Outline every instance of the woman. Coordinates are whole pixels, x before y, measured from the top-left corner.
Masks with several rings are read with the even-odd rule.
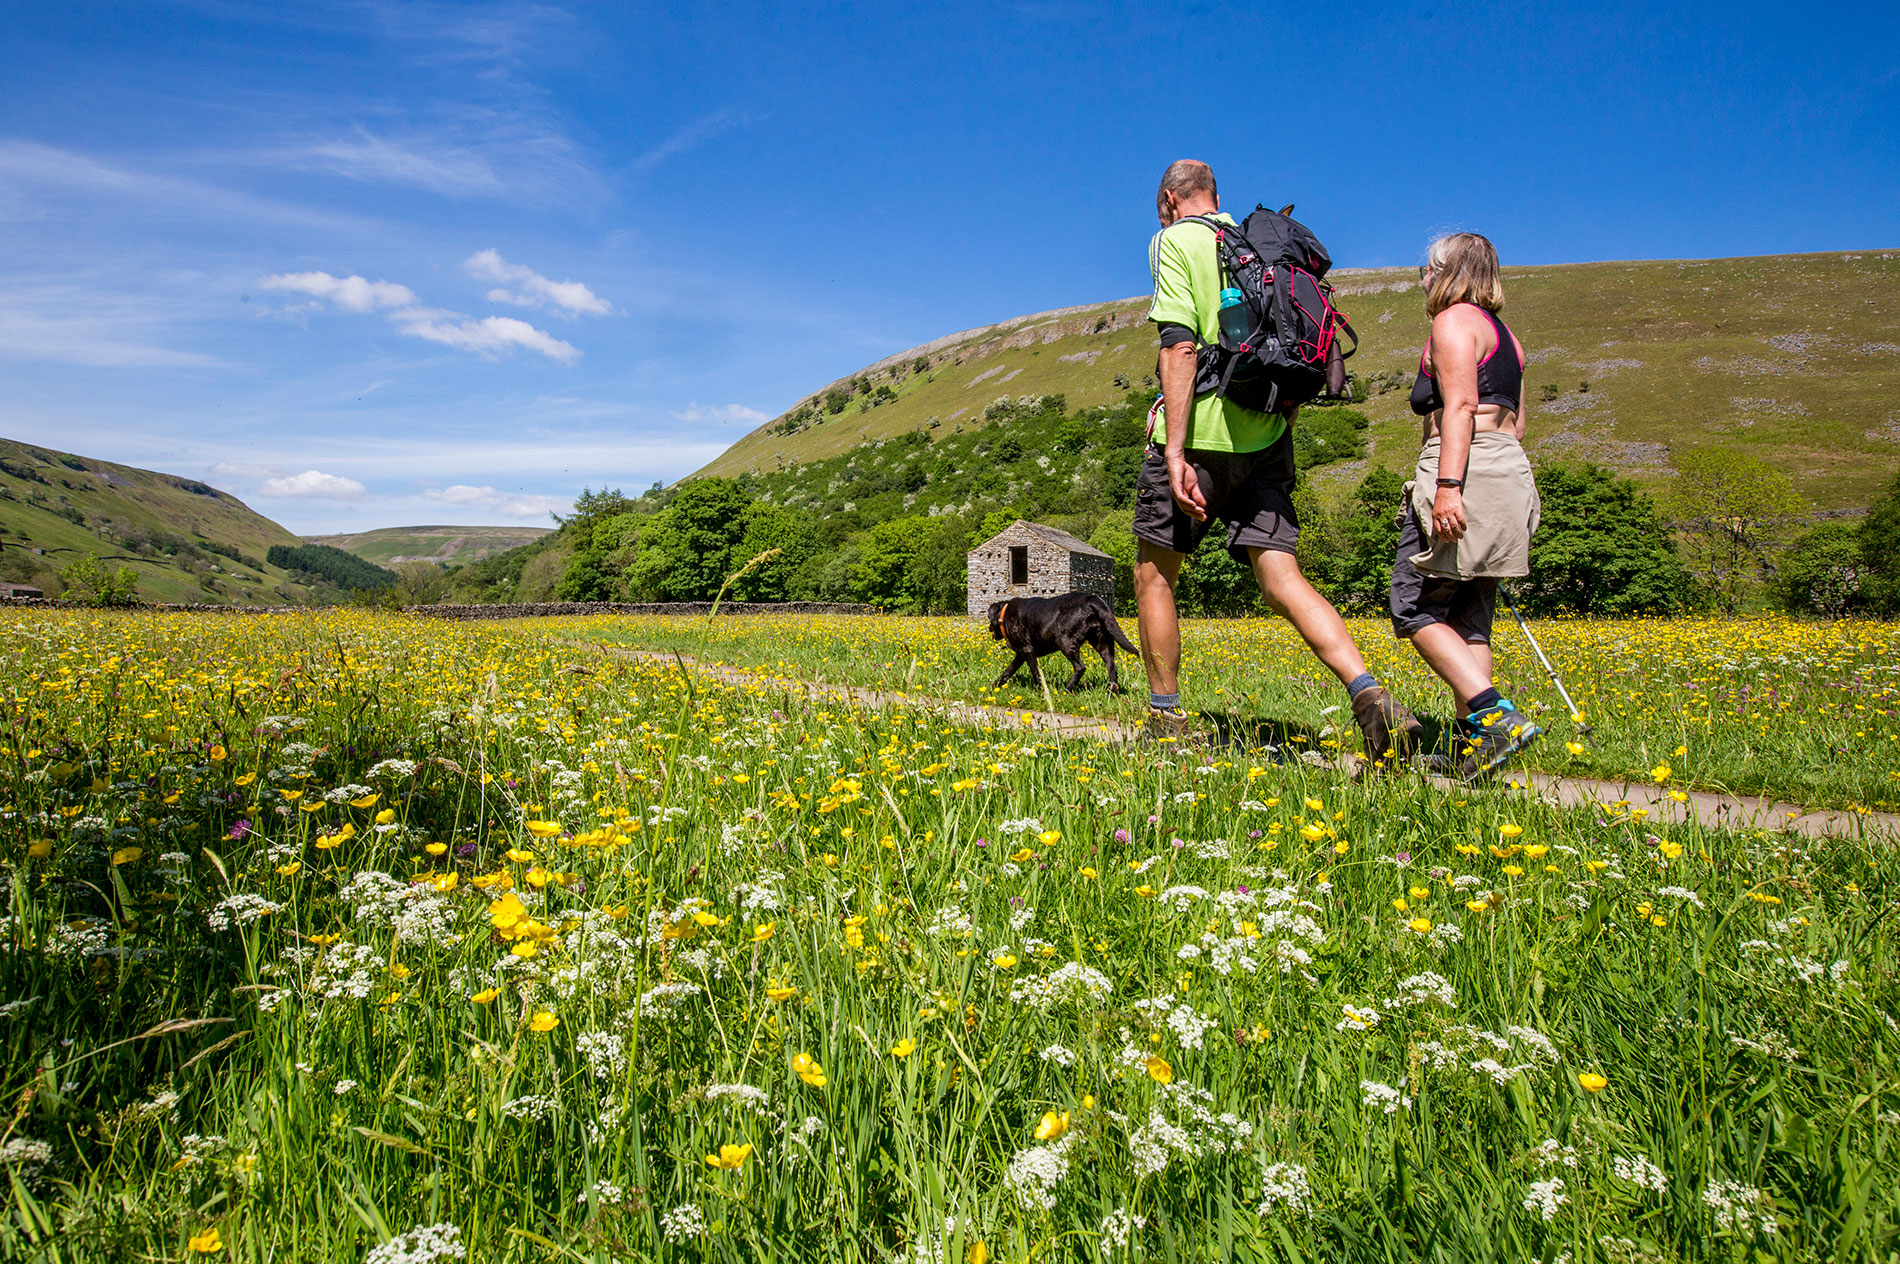
[[[1530,539],[1538,524],[1539,501],[1531,469],[1521,447],[1524,350],[1497,314],[1504,304],[1498,262],[1492,242],[1474,233],[1454,233],[1434,241],[1420,276],[1433,326],[1411,394],[1412,409],[1423,418],[1423,444],[1414,482],[1407,484],[1389,604],[1395,634],[1410,641],[1428,666],[1450,686],[1457,709],[1453,758],[1465,778],[1488,777],[1542,732],[1493,686],[1490,642],[1499,580],[1528,574]]]

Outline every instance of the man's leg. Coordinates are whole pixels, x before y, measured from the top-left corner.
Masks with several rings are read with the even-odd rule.
[[[1137,602],[1140,649],[1152,696],[1178,696],[1181,648],[1175,594],[1178,574],[1185,555],[1144,540],[1137,540],[1138,556],[1134,574]]]
[[[1355,719],[1365,740],[1366,756],[1377,766],[1386,766],[1388,760],[1403,761],[1424,731],[1417,718],[1375,681],[1367,671],[1364,659],[1335,607],[1313,588],[1300,570],[1295,555],[1281,551],[1249,547],[1249,555],[1268,606],[1288,619],[1324,664],[1347,686]]]
[[[1300,570],[1294,554],[1250,547],[1249,552],[1257,579],[1269,607],[1289,620],[1318,657],[1344,683],[1349,684],[1366,672],[1365,660],[1335,607],[1316,591]]]

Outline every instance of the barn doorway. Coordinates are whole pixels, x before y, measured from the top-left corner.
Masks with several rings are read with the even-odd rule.
[[[1027,585],[1029,578],[1029,550],[1027,546],[1011,546],[1009,551],[1010,555],[1010,582],[1012,586]]]

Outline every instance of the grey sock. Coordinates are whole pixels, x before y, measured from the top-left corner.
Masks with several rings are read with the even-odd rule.
[[[1159,710],[1174,710],[1180,708],[1180,693],[1162,694],[1150,692],[1150,707]]]
[[[1369,672],[1364,672],[1345,685],[1350,696],[1354,698],[1367,689],[1376,687],[1378,683],[1375,677]]]

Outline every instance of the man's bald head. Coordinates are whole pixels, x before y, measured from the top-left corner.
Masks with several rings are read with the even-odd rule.
[[[1204,196],[1218,204],[1217,186],[1211,167],[1203,161],[1183,159],[1174,162],[1166,169],[1157,193],[1157,212],[1166,223],[1174,218],[1181,203]]]

